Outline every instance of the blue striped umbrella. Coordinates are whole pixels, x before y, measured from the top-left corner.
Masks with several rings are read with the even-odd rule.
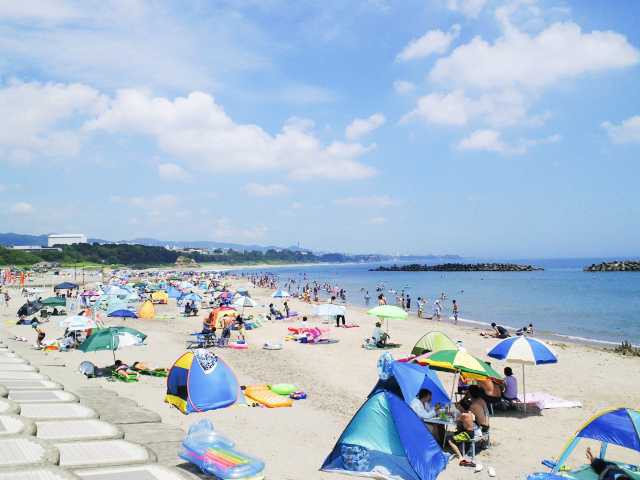
[[[523,369],[523,396],[525,412],[526,412],[526,394],[525,371],[525,365],[539,365],[557,363],[558,359],[554,352],[543,342],[534,338],[523,336],[517,336],[505,339],[501,341],[488,352],[488,356],[499,360],[503,360],[512,363],[518,363],[522,365]]]

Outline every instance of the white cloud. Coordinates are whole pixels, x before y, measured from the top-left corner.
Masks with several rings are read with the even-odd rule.
[[[458,36],[460,32],[460,26],[455,23],[447,33],[440,30],[431,30],[419,38],[411,40],[407,46],[396,56],[396,61],[408,61],[423,58],[435,54],[442,54],[449,50],[452,43]]]
[[[399,205],[399,201],[387,195],[382,195],[378,196],[361,196],[347,197],[334,200],[333,204],[353,207],[370,207],[381,208]]]
[[[251,196],[258,197],[263,197],[276,196],[284,194],[288,192],[288,186],[281,184],[269,184],[247,183],[244,188],[247,193]]]
[[[403,80],[397,80],[393,82],[393,87],[396,93],[403,95],[409,94],[415,90],[415,85],[411,82]]]
[[[487,0],[447,0],[447,9],[454,11],[459,12],[468,17],[473,18],[477,17],[480,13],[486,4]]]
[[[612,142],[619,144],[624,143],[640,143],[640,114],[629,118],[618,124],[613,124],[607,121],[602,123],[602,127],[606,130]]]
[[[513,89],[509,89],[499,92],[493,92],[480,95],[475,99],[467,97],[463,90],[458,89],[447,93],[433,93],[419,98],[415,109],[404,116],[400,122],[404,122],[419,119],[431,124],[455,126],[464,126],[473,120],[477,120],[495,126],[506,126],[524,122],[527,117],[527,111],[529,107],[529,102],[523,94]]]
[[[374,147],[366,147],[358,143],[334,142],[324,146],[311,130],[308,122],[295,121],[286,123],[280,132],[272,136],[257,125],[236,123],[210,95],[200,92],[193,92],[186,97],[180,97],[173,100],[163,97],[152,97],[149,93],[132,89],[119,91],[105,112],[86,124],[85,130],[144,135],[154,138],[162,151],[191,164],[194,169],[219,172],[274,170],[286,170],[291,178],[302,179],[317,177],[344,180],[370,177],[376,173],[374,169],[357,160]]]
[[[19,163],[27,163],[35,153],[46,156],[73,156],[79,152],[81,144],[81,135],[71,125],[87,115],[99,113],[106,105],[106,98],[93,88],[81,84],[23,83],[14,81],[0,88],[0,157]]]
[[[345,134],[346,138],[353,141],[372,132],[382,126],[386,121],[385,116],[380,113],[376,113],[365,119],[358,118],[354,119],[345,129]]]
[[[583,33],[578,25],[572,22],[553,23],[535,36],[519,31],[511,24],[505,24],[505,33],[492,44],[476,36],[472,41],[453,50],[449,56],[438,59],[429,75],[431,80],[442,84],[489,89],[503,88],[515,86],[530,88],[537,88],[552,85],[563,80],[585,74],[626,67],[637,64],[640,60],[640,53],[627,40],[623,35],[610,31],[594,31],[590,33]]]
[[[19,75],[26,70],[62,80],[78,81],[111,89],[134,85],[183,90],[198,88],[208,89],[221,84],[223,76],[234,72],[265,68],[271,64],[266,52],[272,42],[244,16],[224,6],[213,5],[208,9],[193,5],[180,5],[179,12],[169,3],[133,0],[85,0],[81,1],[45,0],[28,0],[18,2],[0,1],[0,19],[4,27],[0,30],[0,54],[3,59],[0,71],[4,76]],[[203,52],[202,45],[216,46]],[[211,18],[215,18],[215,28],[211,28]]]
[[[382,217],[378,216],[380,217],[373,217],[368,220],[368,223],[372,225],[380,225],[384,224],[388,222],[388,220],[386,217]]]
[[[161,178],[168,181],[183,182],[188,182],[192,180],[192,175],[182,167],[178,165],[171,163],[163,163],[158,165],[158,173]]]
[[[557,143],[561,140],[561,136],[556,134],[545,138],[537,139],[521,139],[514,144],[509,144],[502,139],[501,132],[489,129],[475,130],[468,136],[462,139],[458,144],[459,150],[471,150],[493,152],[508,155],[521,155],[527,152],[529,148],[545,144]]]
[[[221,217],[214,222],[212,232],[212,239],[219,241],[248,242],[256,242],[264,239],[268,231],[267,227],[263,225],[258,225],[249,227],[236,225],[229,218]]]
[[[31,204],[24,202],[19,202],[12,205],[9,212],[15,215],[24,216],[32,214],[35,210]]]

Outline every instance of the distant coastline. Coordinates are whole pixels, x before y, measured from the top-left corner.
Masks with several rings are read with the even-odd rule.
[[[383,272],[430,272],[434,271],[439,272],[529,272],[533,271],[544,270],[542,267],[538,267],[531,265],[526,265],[506,263],[477,263],[473,264],[451,263],[430,265],[422,264],[417,264],[382,266],[376,268],[370,269],[370,271]]]

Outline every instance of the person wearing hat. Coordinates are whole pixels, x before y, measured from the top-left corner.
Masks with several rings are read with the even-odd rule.
[[[388,336],[381,328],[381,323],[376,321],[375,327],[372,334],[372,339],[374,344],[379,348],[383,348],[385,347]]]

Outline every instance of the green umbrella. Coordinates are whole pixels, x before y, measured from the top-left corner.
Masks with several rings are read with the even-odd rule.
[[[406,319],[408,316],[407,312],[403,309],[395,306],[389,305],[380,305],[369,310],[366,314],[386,319],[386,329],[388,332],[388,319]]]
[[[146,338],[145,334],[137,330],[127,327],[107,327],[109,328],[100,329],[87,338],[78,348],[80,350],[84,352],[92,352],[104,350],[112,350],[115,363],[115,350],[130,346],[142,344]]]
[[[455,350],[443,350],[419,357],[415,360],[419,363],[428,365],[433,369],[452,372],[459,372],[463,373],[468,377],[478,379],[483,379],[488,377],[498,379],[504,378],[487,363],[463,350]]]
[[[66,306],[66,300],[67,299],[59,297],[53,296],[47,298],[41,302],[43,306],[52,306],[50,307]]]

